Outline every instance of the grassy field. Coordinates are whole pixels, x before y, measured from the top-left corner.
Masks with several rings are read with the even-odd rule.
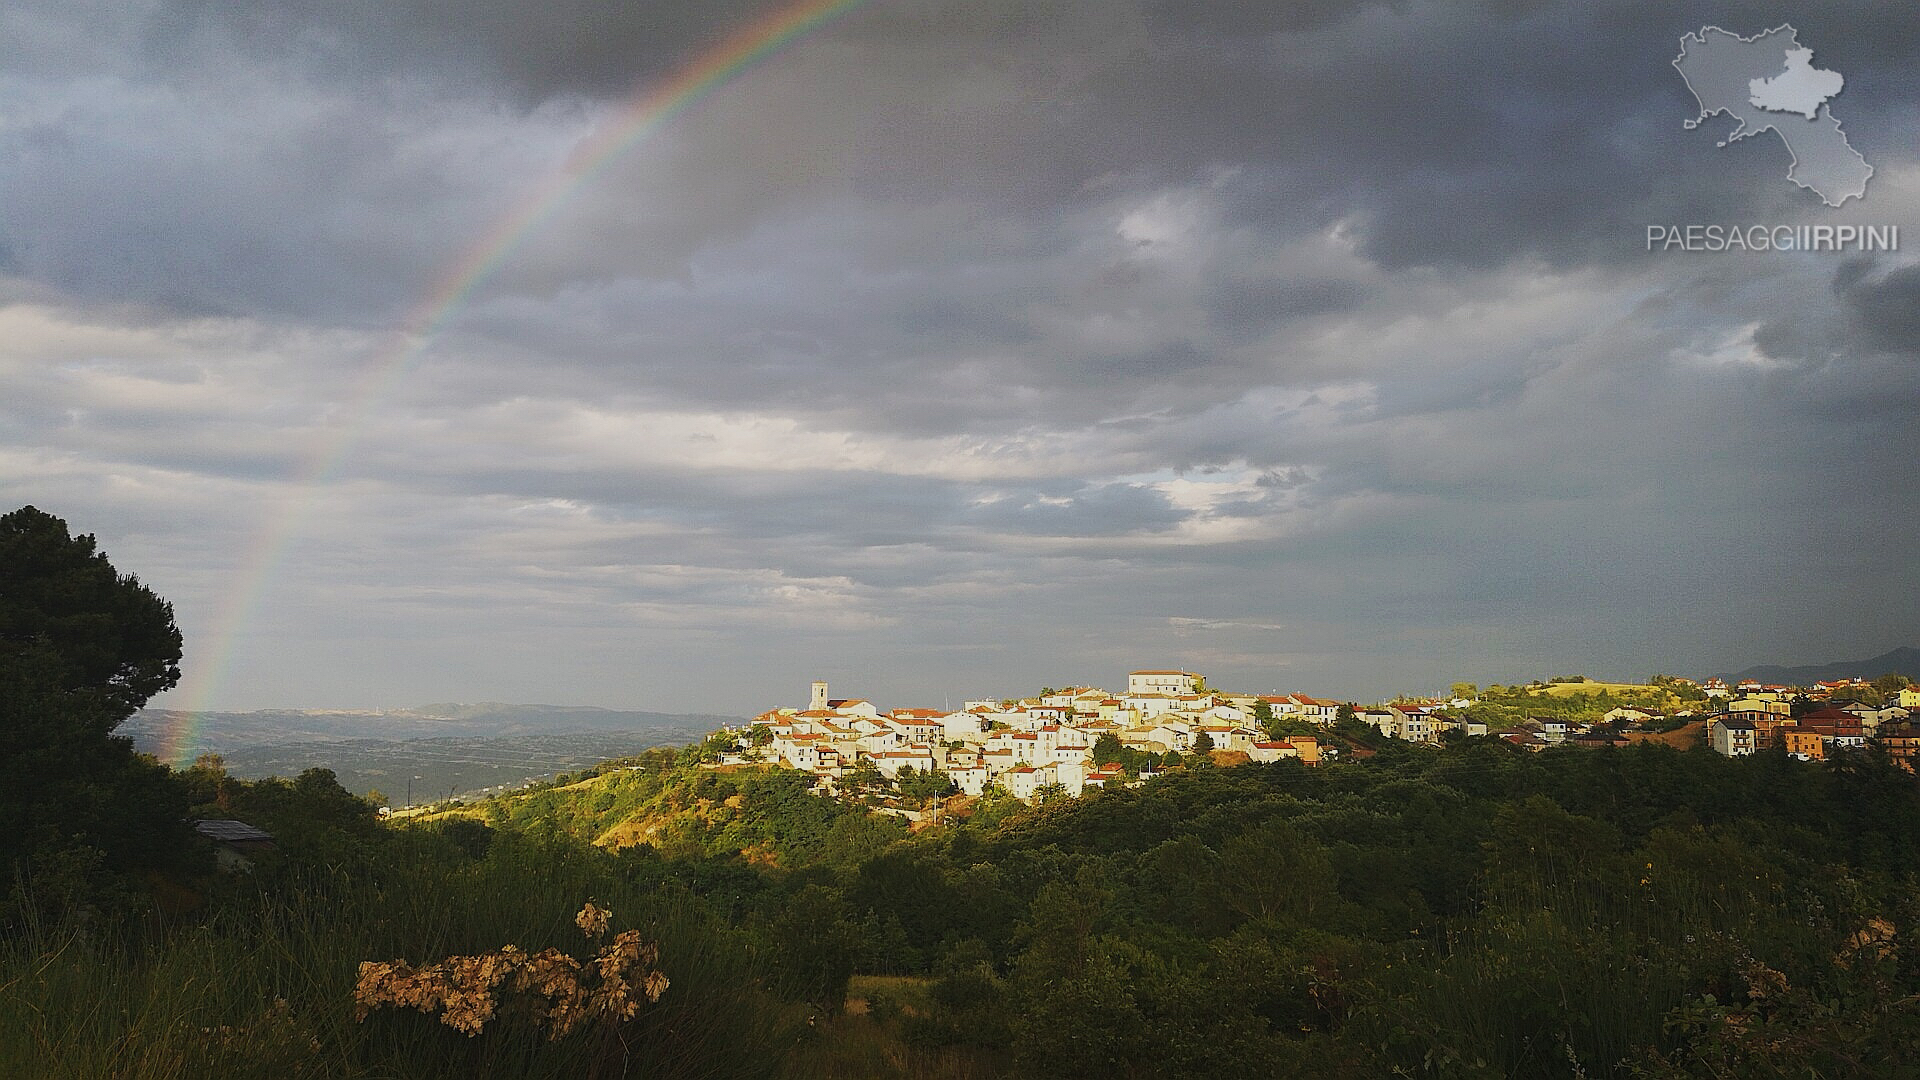
[[[1644,684],[1587,681],[1576,683],[1559,683],[1551,684],[1543,691],[1547,696],[1558,697],[1582,696],[1608,692],[1616,694],[1660,694],[1665,693],[1660,688]]]
[[[781,1076],[790,1080],[980,1080],[1007,1075],[1010,1062],[1005,1054],[972,1047],[933,1047],[912,1045],[904,1029],[910,1017],[927,1015],[932,1006],[928,995],[932,980],[920,977],[855,975],[850,985],[845,1010],[837,1016],[816,1020],[816,1036],[788,1055]]]
[[[1702,744],[1706,737],[1706,721],[1692,721],[1672,731],[1663,733],[1629,733],[1628,738],[1634,741],[1643,741],[1659,743],[1683,750],[1691,749]]]

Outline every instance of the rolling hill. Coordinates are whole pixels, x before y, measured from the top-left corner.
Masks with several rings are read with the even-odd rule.
[[[1730,684],[1746,680],[1754,680],[1764,683],[1802,686],[1821,681],[1830,681],[1853,677],[1871,679],[1883,674],[1900,673],[1920,679],[1920,648],[1906,645],[1869,659],[1798,666],[1763,665],[1751,667],[1738,672],[1717,676]]]

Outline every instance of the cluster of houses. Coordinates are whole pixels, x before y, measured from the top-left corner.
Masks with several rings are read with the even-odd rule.
[[[1806,689],[1753,683],[1741,685],[1728,694],[1713,695],[1724,699],[1724,709],[1708,719],[1707,739],[1713,750],[1728,756],[1742,756],[1778,746],[1801,760],[1821,760],[1876,740],[1895,761],[1911,772],[1920,758],[1920,726],[1912,719],[1920,710],[1920,687],[1905,687],[1882,706],[1843,700],[1848,691],[1859,689],[1858,679],[1822,683]]]
[[[1534,752],[1554,746],[1597,747],[1625,745],[1633,739],[1619,732],[1663,719],[1661,714],[1631,706],[1612,709],[1593,724],[1560,717],[1532,716],[1497,732],[1490,732],[1488,724],[1452,715],[1473,703],[1460,699],[1447,702],[1398,702],[1385,706],[1356,708],[1354,716],[1389,737],[1416,743],[1438,743],[1449,731],[1477,737],[1494,734],[1503,740]]]
[[[1397,702],[1390,705],[1375,707],[1357,707],[1354,712],[1355,718],[1375,728],[1385,736],[1415,743],[1438,743],[1447,732],[1458,731],[1470,735],[1487,735],[1489,730],[1486,724],[1458,718],[1446,711],[1468,703],[1411,702]]]
[[[1706,744],[1723,755],[1736,756],[1778,745],[1800,760],[1819,760],[1875,739],[1895,761],[1912,772],[1920,761],[1920,726],[1912,718],[1920,715],[1920,686],[1908,687],[1882,705],[1866,705],[1849,698],[1870,686],[1859,678],[1819,682],[1807,688],[1745,681],[1731,686],[1718,678],[1699,682],[1677,677],[1671,685],[1698,688],[1713,705],[1712,715],[1687,712],[1668,717],[1656,711],[1626,706],[1612,709],[1591,724],[1560,717],[1534,716],[1496,734],[1502,739],[1533,751],[1561,745],[1580,747],[1620,746],[1644,737],[1662,720],[1704,721]],[[1414,742],[1435,742],[1449,729],[1475,735],[1488,734],[1486,725],[1455,719],[1447,713],[1473,703],[1458,699],[1446,703],[1430,702],[1357,709],[1356,715],[1388,736]]]
[[[897,708],[884,713],[864,699],[830,699],[826,682],[813,682],[807,708],[776,708],[753,718],[751,731],[771,736],[748,751],[757,758],[812,773],[830,787],[866,762],[890,780],[909,770],[945,773],[964,794],[978,795],[994,784],[1018,799],[1029,800],[1050,789],[1078,795],[1088,788],[1120,784],[1131,780],[1118,763],[1095,764],[1093,750],[1103,735],[1112,735],[1120,746],[1153,755],[1191,754],[1204,749],[1243,753],[1249,761],[1268,762],[1291,758],[1317,765],[1326,751],[1311,735],[1271,740],[1254,719],[1262,701],[1273,716],[1294,716],[1324,724],[1332,723],[1339,704],[1300,695],[1259,696],[1208,692],[1201,674],[1184,671],[1151,670],[1130,672],[1125,694],[1089,687],[1065,688],[1018,701],[967,701],[960,710]]]
[[[1124,694],[1093,687],[1070,687],[1015,701],[968,701],[959,709],[897,708],[884,712],[866,699],[831,699],[826,682],[814,681],[806,708],[780,707],[756,716],[739,760],[779,764],[810,773],[829,789],[868,764],[889,781],[916,773],[944,773],[964,794],[979,795],[994,785],[1025,801],[1051,789],[1071,793],[1133,781],[1118,762],[1095,763],[1093,751],[1104,735],[1144,755],[1237,752],[1253,763],[1293,759],[1315,765],[1339,751],[1311,735],[1268,736],[1265,718],[1296,718],[1324,727],[1334,724],[1342,705],[1300,694],[1250,695],[1209,691],[1201,674],[1181,670],[1131,671]],[[1748,754],[1779,743],[1801,759],[1816,760],[1875,738],[1909,770],[1920,760],[1920,687],[1910,687],[1883,706],[1841,703],[1858,680],[1844,680],[1803,688],[1744,683],[1733,686],[1711,679],[1696,684],[1717,710],[1704,722],[1707,745],[1726,756]],[[1524,748],[1619,746],[1665,717],[1651,710],[1620,706],[1591,724],[1537,715],[1495,735]],[[1471,701],[1458,699],[1353,708],[1353,716],[1389,737],[1415,743],[1437,743],[1450,732],[1487,736],[1487,725],[1462,716]]]

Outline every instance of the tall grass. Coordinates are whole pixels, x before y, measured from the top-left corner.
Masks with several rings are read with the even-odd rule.
[[[313,869],[289,873],[269,886],[231,885],[197,924],[169,929],[88,926],[82,919],[30,923],[0,944],[0,1076],[158,1080],[211,1077],[333,1078],[662,1076],[667,1077],[763,1077],[804,1028],[805,1014],[766,993],[762,967],[694,899],[628,887],[597,868],[556,863],[531,874],[503,858],[459,866],[349,874]],[[404,958],[419,963],[516,944],[532,952],[550,945],[579,952],[582,938],[571,917],[589,895],[613,910],[617,928],[637,927],[661,945],[661,964],[672,982],[663,998],[630,1021],[549,1041],[536,1025],[507,1011],[477,1037],[467,1037],[424,1015],[382,1010],[358,1020],[352,994],[360,961]]]
[[[788,1055],[778,1075],[784,1080],[981,1080],[1008,1075],[1011,1065],[1009,1053],[972,1046],[933,1046],[917,1044],[905,1030],[913,1015],[925,1015],[934,1008],[927,992],[931,979],[897,976],[855,976],[851,982],[846,1011],[829,1019],[822,1019],[806,1040]]]
[[[163,944],[141,945],[119,934],[102,934],[69,924],[35,927],[0,946],[0,1068],[10,1075],[51,1078],[253,1076],[342,1076],[338,1026],[351,1020],[350,1011],[317,999],[309,984],[290,976],[282,950],[251,951],[243,941],[204,927],[177,933]]]

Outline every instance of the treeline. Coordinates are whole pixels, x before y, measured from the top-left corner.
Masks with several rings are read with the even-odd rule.
[[[1647,1076],[1896,1075],[1920,1032],[1915,781],[1883,761],[1863,757],[1818,766],[1767,755],[1735,760],[1655,746],[1526,754],[1487,739],[1440,749],[1388,746],[1367,760],[1316,769],[1289,763],[1175,771],[1142,787],[1024,806],[1004,800],[952,805],[941,824],[910,833],[901,820],[808,792],[807,777],[784,770],[714,771],[661,751],[574,783],[394,827],[318,769],[291,781],[238,782],[208,763],[178,774],[196,814],[239,817],[274,832],[280,844],[243,874],[202,871],[174,880],[135,918],[41,914],[12,922],[0,966],[0,1055],[23,1075],[423,1076],[812,1075],[855,973],[918,976],[925,991],[909,1007],[875,1001],[904,1075],[1139,1076]],[[570,917],[590,897],[657,941],[671,989],[618,1030],[548,1042],[530,1017],[507,1014],[471,1039],[417,1013],[354,1014],[353,977],[360,960],[431,961],[515,944],[527,950],[578,943]],[[22,881],[13,911],[31,910],[33,882]]]
[[[800,773],[655,767],[476,809],[474,823],[504,834],[623,842],[622,871],[652,888],[684,883],[758,948],[785,988],[831,1010],[854,971],[930,977],[928,1000],[897,1017],[898,1035],[922,1052],[961,1047],[1029,1075],[1362,1076],[1389,1070],[1460,1076],[1894,1074],[1904,1042],[1920,1035],[1912,932],[1920,848],[1913,778],[1869,757],[1814,767],[1775,755],[1735,761],[1660,747],[1533,755],[1477,739],[1442,751],[1389,747],[1367,761],[1315,770],[1294,763],[1178,771],[1143,788],[1024,806],[990,802],[921,832],[807,792]]]

